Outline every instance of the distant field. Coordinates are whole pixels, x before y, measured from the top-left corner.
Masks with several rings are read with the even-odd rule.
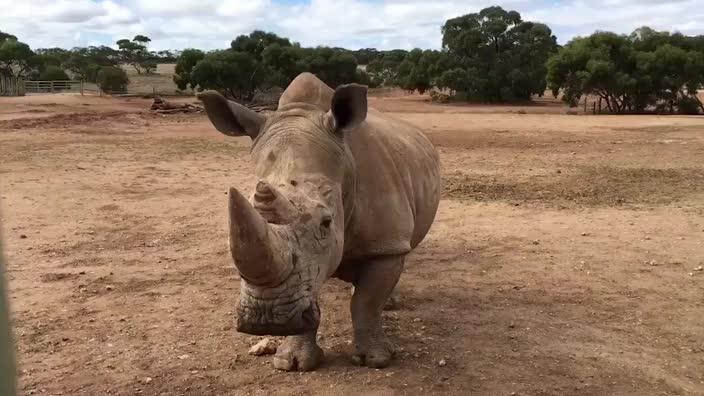
[[[134,68],[128,65],[122,65],[123,69],[127,71],[130,81],[128,88],[128,92],[134,94],[151,94],[155,92],[162,95],[172,95],[177,94],[177,87],[173,81],[173,76],[175,69],[175,64],[159,64],[155,73],[150,75],[138,74]]]

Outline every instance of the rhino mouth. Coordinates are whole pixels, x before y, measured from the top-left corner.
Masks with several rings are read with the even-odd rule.
[[[253,311],[241,304],[238,309],[237,332],[253,335],[261,335],[284,336],[299,335],[318,327],[320,316],[320,311],[317,303],[311,302],[305,309],[299,310],[295,309],[287,315],[279,316],[272,314],[277,310],[259,306]]]
[[[280,336],[297,335],[317,328],[320,320],[320,311],[317,301],[299,287],[295,287],[293,293],[287,293],[286,289],[281,293],[277,293],[272,296],[272,290],[264,290],[245,284],[243,285],[237,310],[237,331],[243,333],[254,335],[269,335]]]

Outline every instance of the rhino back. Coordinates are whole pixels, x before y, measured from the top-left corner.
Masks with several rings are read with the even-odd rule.
[[[403,254],[408,252],[419,244],[427,233],[434,219],[439,203],[441,187],[438,153],[423,132],[414,126],[374,110],[370,109],[365,123],[359,128],[348,133],[346,140],[354,158],[356,167],[356,188],[352,216],[346,228],[345,243],[345,259],[380,255]]]

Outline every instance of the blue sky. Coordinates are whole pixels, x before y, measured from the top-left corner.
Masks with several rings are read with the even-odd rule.
[[[577,35],[587,35],[598,29],[627,33],[640,26],[647,25],[660,30],[680,31],[687,34],[704,34],[704,8],[701,0],[512,0],[493,2],[467,0],[161,0],[0,0],[0,29],[15,34],[34,48],[54,46],[67,47],[91,45],[114,45],[116,40],[144,33],[152,38],[151,48],[156,50],[192,47],[211,49],[227,47],[234,37],[258,29],[272,31],[307,45],[330,45],[350,48],[371,47],[386,49],[395,48],[439,48],[441,39],[440,26],[448,18],[474,12],[493,4],[519,11],[525,20],[544,22],[550,26],[562,44]]]

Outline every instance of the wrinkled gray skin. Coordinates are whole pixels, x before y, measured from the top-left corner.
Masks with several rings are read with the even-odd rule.
[[[381,326],[381,313],[401,274],[405,256],[421,242],[433,222],[439,202],[441,187],[438,155],[431,143],[417,128],[367,108],[367,87],[353,84],[340,87],[334,91],[310,73],[303,73],[294,80],[281,97],[277,111],[266,118],[213,92],[199,94],[210,120],[218,131],[231,136],[249,135],[253,141],[251,150],[258,182],[253,196],[247,200],[234,187],[229,191],[230,248],[235,263],[242,277],[237,326],[238,331],[250,334],[287,336],[274,358],[274,367],[284,370],[312,370],[321,364],[324,352],[315,342],[319,321],[318,294],[327,278],[338,277],[355,285],[351,305],[356,363],[378,368],[388,366],[393,353]]]

